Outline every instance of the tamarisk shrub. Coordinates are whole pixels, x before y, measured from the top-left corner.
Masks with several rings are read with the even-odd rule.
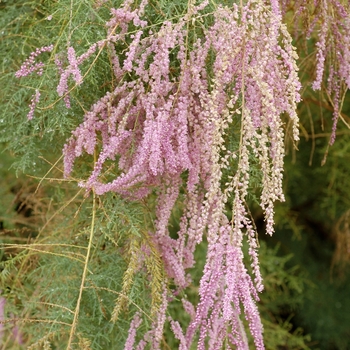
[[[258,294],[263,288],[258,262],[256,232],[245,205],[250,179],[251,158],[256,159],[260,165],[262,184],[260,203],[265,215],[267,234],[273,234],[273,205],[276,200],[283,200],[282,185],[284,146],[284,131],[281,115],[287,113],[292,123],[294,141],[298,140],[298,118],[296,114],[296,104],[300,99],[295,50],[281,16],[278,1],[253,1],[230,7],[218,6],[211,15],[212,21],[208,26],[201,26],[208,1],[196,6],[189,2],[187,14],[175,22],[165,21],[155,30],[150,30],[144,13],[146,1],[134,10],[131,1],[126,1],[119,9],[111,9],[107,39],[92,45],[87,57],[94,52],[97,46],[101,49],[107,48],[111,53],[117,86],[93,105],[64,147],[64,170],[66,178],[71,174],[75,159],[85,153],[93,155],[98,149],[98,157],[90,176],[79,185],[99,195],[112,191],[132,199],[144,199],[153,191],[157,192],[156,222],[152,237],[162,257],[168,278],[172,279],[179,293],[192,282],[187,270],[195,265],[194,251],[205,235],[208,241],[206,262],[199,288],[200,299],[187,329],[183,329],[178,321],[170,319],[172,329],[180,343],[180,349],[189,349],[195,340],[195,333],[199,332],[197,349],[219,349],[226,343],[241,349],[248,349],[248,342],[240,316],[242,307],[257,349],[263,349],[263,331],[256,304]],[[162,304],[151,329],[138,344],[137,349],[142,349],[149,342],[152,349],[159,349],[166,317],[168,295],[165,287]],[[65,68],[60,67],[61,78],[57,91],[61,97],[68,92],[67,77],[71,74],[78,85],[83,80],[78,67],[82,59],[77,58],[71,45],[68,50],[69,65]],[[176,239],[170,237],[168,224],[172,209],[183,187],[185,192],[184,209]],[[108,160],[118,161],[119,176],[109,181],[104,180],[104,166]],[[240,139],[235,149],[227,149],[227,136],[237,121],[240,125]],[[248,273],[243,261],[242,245],[245,236],[248,241],[254,279]],[[132,323],[125,349],[134,349],[136,330],[141,321],[137,314]],[[115,47],[124,40],[131,43],[122,59]],[[226,204],[232,206],[232,221],[226,218]],[[223,183],[223,171],[231,172],[227,182]],[[198,37],[193,34],[198,26],[203,34]]]
[[[71,108],[70,93],[83,83],[88,71],[84,72],[83,64],[92,59],[97,60],[104,51],[111,61],[113,87],[86,112],[83,121],[72,132],[63,149],[65,178],[70,178],[77,162],[94,157],[93,166],[79,185],[89,193],[100,196],[113,192],[131,201],[145,201],[156,196],[155,219],[148,248],[144,242],[130,250],[145,261],[155,246],[166,272],[159,304],[150,327],[143,334],[140,330],[146,322],[141,311],[133,316],[124,349],[160,349],[165,325],[169,325],[181,349],[217,349],[226,348],[248,349],[250,345],[245,329],[247,324],[257,349],[264,349],[263,330],[256,304],[263,287],[259,266],[257,232],[245,200],[251,190],[252,170],[258,164],[261,187],[259,202],[264,213],[267,233],[272,236],[274,229],[274,202],[284,200],[282,189],[284,146],[284,136],[288,131],[295,143],[299,140],[296,106],[300,99],[296,49],[281,17],[292,11],[307,24],[307,37],[315,38],[314,65],[311,84],[312,90],[324,92],[333,109],[333,126],[329,144],[333,144],[338,120],[346,92],[350,85],[350,29],[349,14],[344,0],[324,0],[250,0],[234,2],[228,7],[203,1],[197,4],[189,0],[185,14],[159,22],[152,22],[152,6],[145,0],[138,3],[126,0],[117,8],[111,8],[106,37],[92,44],[85,52],[78,55],[79,49],[73,41],[67,43],[67,54],[60,52],[54,56],[59,78],[57,93],[67,108]],[[193,283],[189,272],[197,263],[194,257],[195,249],[204,239],[207,243],[206,261],[199,285],[198,304],[192,304],[183,292]],[[42,74],[45,64],[34,62],[39,54],[58,50],[51,45],[34,51],[16,74],[17,79],[32,73]],[[188,326],[169,314],[169,306],[178,295],[190,320]],[[181,208],[178,231],[174,234],[169,227],[170,217],[180,200]],[[28,119],[32,119],[41,93],[37,90],[31,101]],[[247,242],[251,267],[245,266],[243,246]],[[118,321],[121,306],[117,303],[111,315],[112,321]],[[113,178],[108,170],[111,163],[116,165],[117,173]],[[96,8],[108,8],[107,1],[96,1]]]

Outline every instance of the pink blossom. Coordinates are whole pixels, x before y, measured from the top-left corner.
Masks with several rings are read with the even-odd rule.
[[[30,55],[24,62],[20,68],[15,74],[16,78],[24,77],[36,71],[39,76],[43,74],[44,63],[40,62],[35,62],[36,57],[45,52],[51,52],[53,49],[53,45],[48,45],[50,46],[46,46],[39,48],[38,48],[33,52]]]
[[[136,313],[130,325],[129,332],[128,330],[128,335],[124,348],[124,350],[133,350],[134,348],[135,339],[136,335],[137,329],[140,325],[142,323],[142,319],[141,319],[139,314],[137,313]]]
[[[32,97],[30,106],[30,110],[27,115],[28,120],[32,120],[36,106],[40,99],[40,95],[41,95],[39,90],[37,89],[35,93]]]

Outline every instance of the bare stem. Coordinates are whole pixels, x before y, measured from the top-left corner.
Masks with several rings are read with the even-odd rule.
[[[70,350],[73,339],[75,332],[79,315],[82,296],[87,275],[88,269],[88,264],[92,245],[92,241],[94,233],[95,218],[96,212],[96,195],[94,191],[93,193],[93,202],[92,219],[90,233],[89,242],[86,255],[85,260],[84,268],[82,276],[80,289],[78,298],[74,314],[74,317],[67,346],[67,350]]]

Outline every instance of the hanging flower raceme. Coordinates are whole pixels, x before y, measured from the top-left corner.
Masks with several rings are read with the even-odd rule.
[[[284,11],[292,10],[296,18],[302,18],[303,23],[307,23],[307,39],[313,38],[316,42],[315,47],[312,53],[316,55],[316,61],[314,79],[312,83],[313,90],[323,90],[333,112],[333,122],[331,135],[329,141],[329,146],[335,142],[338,119],[341,118],[342,100],[350,86],[350,15],[348,6],[349,2],[342,0],[298,0],[293,2],[289,1],[284,1]]]
[[[51,52],[53,49],[53,45],[43,46],[45,47],[38,48],[30,54],[30,55],[24,62],[21,66],[19,70],[15,74],[16,78],[20,78],[25,77],[35,72],[40,76],[43,74],[45,65],[43,62],[36,62],[36,58],[40,55],[45,52]],[[29,106],[30,109],[27,115],[28,120],[32,120],[34,115],[35,109],[40,99],[40,93],[39,89],[36,89],[35,94],[32,95],[31,102]]]
[[[192,282],[186,270],[195,264],[194,250],[205,234],[208,242],[208,252],[199,290],[200,303],[192,310],[185,301],[185,310],[191,310],[192,320],[187,330],[183,330],[176,320],[170,319],[171,326],[183,349],[190,349],[199,331],[198,349],[219,349],[225,341],[239,349],[249,349],[241,318],[242,310],[247,320],[257,349],[263,349],[262,328],[256,304],[258,297],[257,292],[262,290],[262,279],[259,272],[256,233],[245,203],[249,185],[253,159],[259,164],[262,180],[261,206],[265,214],[267,233],[273,234],[273,205],[276,200],[283,200],[282,185],[284,147],[284,130],[281,114],[288,114],[292,122],[294,141],[298,140],[298,119],[295,111],[300,89],[295,61],[297,57],[287,30],[281,22],[281,16],[277,1],[271,1],[271,7],[267,6],[265,1],[252,0],[240,7],[216,7],[209,25],[203,26],[200,39],[193,35],[194,24],[209,16],[205,11],[208,5],[206,1],[197,7],[190,5],[187,13],[175,23],[165,21],[154,34],[146,31],[146,23],[142,18],[146,2],[142,3],[140,9],[132,11],[130,0],[117,10],[111,9],[112,17],[108,24],[108,37],[104,43],[110,51],[115,76],[119,83],[117,87],[94,104],[82,123],[73,133],[64,148],[65,175],[70,176],[75,160],[85,152],[91,154],[99,150],[98,158],[90,177],[80,185],[101,195],[111,190],[131,198],[144,198],[154,189],[158,195],[157,216],[153,238],[163,259],[165,269],[179,291],[187,287]],[[159,341],[166,317],[167,298],[166,291],[152,332],[141,340],[140,349],[149,341],[155,350],[159,348]],[[177,239],[169,237],[168,222],[183,185],[185,194],[184,207]],[[71,74],[78,84],[82,81],[74,51],[70,49],[69,65],[63,76]],[[119,175],[109,182],[102,180],[106,162],[118,159]],[[242,245],[245,236],[249,243],[254,279],[249,275],[243,261]],[[234,150],[227,148],[228,138],[237,122],[240,126],[240,137]],[[141,322],[138,315],[133,321],[126,348],[132,348],[137,327]],[[129,41],[128,49],[123,59],[119,57],[114,44]],[[232,219],[230,223],[225,214],[227,205],[232,206]],[[228,183],[223,183],[224,173],[231,172]],[[60,84],[67,90],[63,77]]]

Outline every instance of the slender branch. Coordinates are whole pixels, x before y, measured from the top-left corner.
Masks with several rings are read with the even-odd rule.
[[[82,277],[77,303],[74,314],[74,317],[71,329],[67,347],[67,350],[70,350],[73,339],[76,330],[80,309],[81,301],[88,270],[88,264],[90,257],[91,250],[95,224],[96,206],[96,195],[94,191],[93,196],[93,200],[92,219],[90,233],[89,242],[87,252],[85,259],[85,263],[83,272]]]

